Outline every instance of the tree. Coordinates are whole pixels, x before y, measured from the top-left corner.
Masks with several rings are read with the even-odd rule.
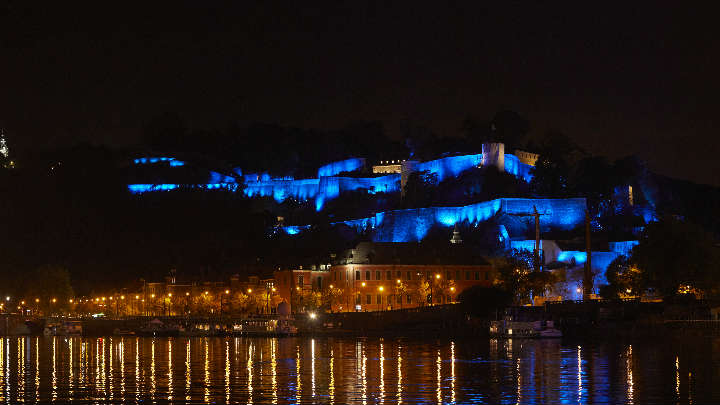
[[[720,255],[712,236],[697,225],[674,218],[668,218],[661,221],[648,224],[642,234],[638,245],[633,249],[632,260],[638,267],[643,274],[642,278],[647,286],[655,288],[665,296],[670,296],[676,294],[681,286],[703,290],[704,294],[717,295],[720,290]]]
[[[432,173],[428,171],[419,171],[410,174],[404,188],[404,202],[407,207],[425,207],[432,204],[438,183],[438,178],[436,173]]]
[[[428,298],[431,292],[431,284],[429,280],[425,277],[421,277],[417,282],[409,286],[409,293],[411,300],[419,305],[424,306],[428,303]]]
[[[530,184],[532,191],[538,195],[553,197],[562,197],[567,196],[571,191],[570,182],[576,163],[585,154],[571,139],[562,133],[554,132],[550,132],[545,135],[538,146],[539,157],[534,168],[532,170],[533,178]]]
[[[47,265],[35,269],[26,280],[25,295],[30,303],[36,302],[37,308],[47,314],[64,312],[69,306],[69,301],[74,295],[70,280],[70,273],[65,267]]]
[[[322,296],[322,306],[332,312],[335,306],[343,303],[344,301],[343,297],[345,297],[344,289],[337,287],[333,286],[332,288],[328,288],[323,291]]]
[[[527,250],[521,250],[513,249],[509,254],[504,257],[497,259],[495,265],[498,271],[498,281],[499,287],[512,294],[515,298],[517,303],[524,303],[529,301],[533,295],[542,295],[552,284],[556,282],[555,277],[550,272],[535,272],[532,267],[533,259],[533,253]]]
[[[647,283],[643,276],[644,275],[637,266],[626,256],[623,255],[618,257],[610,263],[605,273],[609,285],[601,287],[601,295],[605,298],[623,298],[640,296],[643,292]]]

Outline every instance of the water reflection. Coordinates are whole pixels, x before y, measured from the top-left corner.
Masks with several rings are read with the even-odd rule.
[[[371,403],[630,403],[666,402],[670,398],[679,403],[720,403],[720,386],[715,384],[720,366],[720,338],[625,344],[619,343],[570,345],[557,341],[484,340],[454,341],[349,339],[271,338],[106,338],[22,337],[0,339],[0,403],[29,402],[137,402],[296,403],[366,404]]]

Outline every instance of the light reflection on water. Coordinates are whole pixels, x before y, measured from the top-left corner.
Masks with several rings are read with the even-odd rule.
[[[135,403],[143,401],[169,402],[262,403],[282,404],[287,403],[513,403],[522,404],[545,403],[720,403],[720,386],[712,383],[720,378],[720,339],[702,338],[647,342],[591,344],[564,344],[559,341],[459,340],[455,341],[333,338],[134,338],[2,337],[0,341],[0,402],[89,402]]]

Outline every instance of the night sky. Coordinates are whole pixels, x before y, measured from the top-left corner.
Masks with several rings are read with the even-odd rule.
[[[34,148],[88,140],[120,146],[138,143],[144,123],[163,112],[177,112],[194,128],[226,128],[229,122],[263,121],[303,127],[336,128],[357,120],[381,120],[392,137],[399,137],[405,123],[428,126],[440,135],[459,135],[462,120],[470,114],[488,120],[498,109],[511,108],[530,119],[533,137],[552,129],[566,133],[589,151],[614,158],[637,153],[658,173],[720,186],[720,141],[717,137],[720,53],[716,14],[704,8],[667,9],[651,3],[614,8],[520,3],[498,9],[472,3],[422,5],[418,2],[340,2],[269,5],[264,2],[196,2],[90,3],[60,2],[31,6],[20,0],[0,3],[0,124],[10,136],[11,145],[26,153]]]

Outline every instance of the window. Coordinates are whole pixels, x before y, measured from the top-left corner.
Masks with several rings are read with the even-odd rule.
[[[381,280],[381,271],[376,271],[376,280]]]
[[[299,286],[303,286],[304,277],[301,275],[299,275],[298,278],[298,284]]]
[[[366,297],[366,302],[368,305],[372,304],[372,297],[369,293]]]
[[[387,280],[391,280],[392,278],[392,273],[391,271],[387,271],[386,274]]]
[[[479,274],[480,273],[476,271],[474,274],[474,278],[475,280],[479,280],[480,279]]]
[[[485,272],[485,279],[486,281],[489,280],[489,273],[487,272]]]
[[[336,281],[337,279],[337,275],[334,271],[333,273],[333,281]]]
[[[370,271],[366,271],[365,278],[366,280],[370,280],[371,278],[371,273]]]
[[[461,272],[458,270],[456,270],[455,273],[455,280],[460,280],[461,278]]]
[[[446,279],[448,280],[452,280],[452,273],[450,271],[446,271]]]
[[[412,280],[412,276],[411,271],[407,271],[406,274],[406,279],[408,280]]]
[[[402,295],[397,295],[397,302],[398,304],[402,304]]]
[[[471,280],[470,273],[471,272],[467,271],[465,273],[465,280]]]
[[[406,297],[406,300],[407,304],[411,304],[412,302],[411,297],[412,296],[408,294]]]
[[[428,279],[428,281],[431,277],[429,270],[427,273],[426,271],[426,279]]]
[[[361,279],[360,272],[361,271],[355,271],[355,280],[359,280]]]
[[[397,279],[402,279],[402,273],[401,271],[397,271]]]
[[[356,306],[357,305],[361,304],[361,295],[359,294],[357,294],[355,302]]]
[[[377,297],[377,304],[380,304],[378,305],[382,304],[382,295],[378,294]]]

